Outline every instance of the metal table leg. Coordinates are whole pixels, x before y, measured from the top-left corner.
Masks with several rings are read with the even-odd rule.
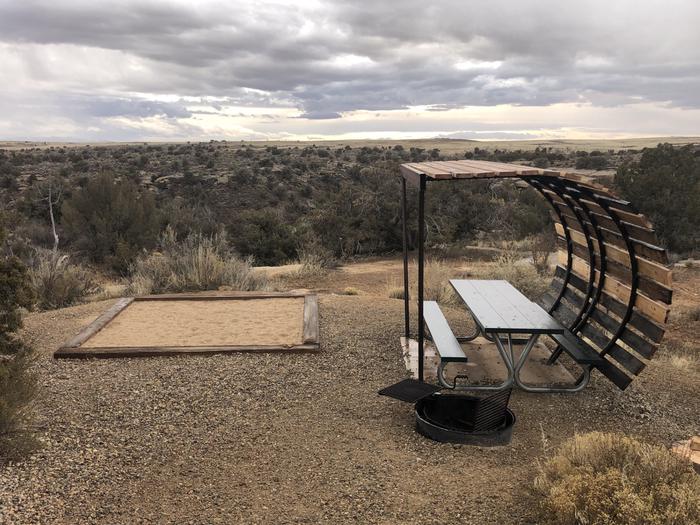
[[[444,372],[444,367],[450,363],[441,361],[438,366],[437,373],[438,380],[442,386],[455,390],[493,391],[503,390],[512,386],[514,382],[514,370],[512,358],[501,342],[497,334],[494,334],[494,341],[507,369],[507,378],[501,384],[495,385],[457,385],[457,379],[468,379],[468,376],[457,375],[453,383],[449,383],[445,377]],[[512,353],[512,341],[509,335],[509,349]]]
[[[574,385],[565,387],[543,386],[533,386],[523,383],[520,378],[519,374],[525,363],[530,352],[539,338],[539,334],[533,334],[526,345],[517,363],[514,367],[514,380],[515,384],[525,391],[535,393],[574,393],[583,390],[588,384],[590,377],[590,366],[584,366],[582,375]]]
[[[456,337],[459,342],[468,342],[473,340],[480,336],[485,338],[490,341],[492,341],[487,334],[482,331],[479,325],[471,311],[467,309],[467,311],[471,317],[473,321],[475,326],[475,330],[473,334],[466,336],[458,336]]]

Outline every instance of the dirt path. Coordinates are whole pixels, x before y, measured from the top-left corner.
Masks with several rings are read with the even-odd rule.
[[[377,396],[376,391],[404,376],[398,345],[402,304],[399,300],[356,297],[322,296],[320,307],[323,352],[316,355],[255,355],[74,361],[50,359],[49,352],[108,306],[110,301],[29,316],[27,327],[44,355],[39,363],[42,387],[38,421],[45,447],[23,465],[6,467],[0,474],[0,521],[10,523],[388,523],[520,523],[528,511],[523,495],[533,475],[533,463],[542,452],[543,436],[554,445],[577,431],[604,429],[625,431],[668,444],[697,431],[698,381],[691,372],[674,370],[662,362],[650,367],[626,393],[619,393],[606,382],[595,380],[582,394],[539,396],[516,392],[512,404],[518,418],[513,445],[498,450],[436,444],[414,433],[411,406]]]

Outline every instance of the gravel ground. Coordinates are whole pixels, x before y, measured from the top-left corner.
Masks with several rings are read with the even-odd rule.
[[[585,392],[575,395],[537,395],[515,392],[511,405],[518,417],[512,446],[493,450],[433,443],[414,433],[412,406],[375,395],[378,389],[405,377],[398,344],[403,305],[399,300],[322,295],[320,305],[322,352],[313,355],[233,354],[220,356],[97,360],[52,360],[50,352],[109,306],[110,301],[28,316],[26,326],[42,353],[39,365],[42,391],[37,419],[44,446],[25,463],[0,468],[0,522],[5,523],[117,524],[136,523],[212,524],[217,523],[497,523],[526,523],[529,503],[525,495],[545,440],[554,446],[577,431],[620,430],[666,444],[698,432],[699,384],[695,373],[655,361],[624,394],[596,376]]]

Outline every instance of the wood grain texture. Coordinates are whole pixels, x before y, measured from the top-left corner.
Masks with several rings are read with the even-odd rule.
[[[306,295],[305,297],[303,317],[303,342],[306,344],[318,344],[320,335],[319,326],[318,300],[317,295]]]
[[[94,335],[105,326],[134,301],[134,298],[121,298],[111,307],[73,338],[63,344],[61,348],[77,348]]]
[[[54,353],[54,358],[113,358],[167,356],[228,353],[237,352],[278,352],[289,353],[318,351],[318,344],[301,344],[288,346],[278,345],[256,346],[225,346],[179,347],[117,347],[61,348]]]
[[[205,301],[239,299],[237,300],[254,299],[277,298],[289,298],[304,297],[308,294],[304,292],[246,292],[242,291],[236,292],[228,292],[213,291],[209,292],[203,292],[191,294],[185,293],[138,296],[133,299],[137,301],[173,301],[182,300],[186,301],[199,300]]]

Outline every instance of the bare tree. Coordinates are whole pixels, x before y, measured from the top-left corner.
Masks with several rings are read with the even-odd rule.
[[[49,178],[41,185],[37,199],[39,201],[47,203],[53,237],[54,241],[53,246],[53,250],[54,254],[58,252],[59,240],[56,224],[55,211],[60,204],[63,192],[63,185],[54,178]]]

